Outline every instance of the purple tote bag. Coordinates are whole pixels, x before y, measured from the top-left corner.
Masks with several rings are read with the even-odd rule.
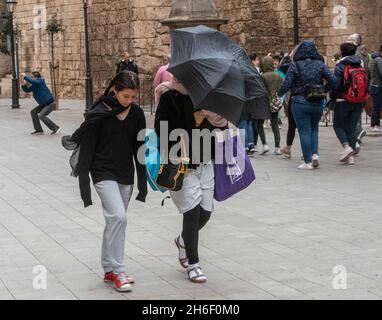
[[[237,135],[232,137],[232,134],[226,132],[226,133],[216,137],[215,166],[214,164],[215,172],[215,185],[214,198],[218,201],[224,201],[248,187],[256,178],[252,165],[243,145],[241,139]]]

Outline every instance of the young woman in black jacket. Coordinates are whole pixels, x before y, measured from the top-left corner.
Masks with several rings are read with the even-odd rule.
[[[90,174],[96,190],[101,199],[106,225],[104,232],[102,247],[102,265],[105,272],[104,282],[113,282],[117,291],[131,291],[131,284],[135,281],[130,277],[126,276],[124,263],[125,235],[127,220],[127,209],[133,190],[135,167],[137,171],[139,193],[136,199],[145,203],[147,192],[147,186],[144,159],[140,159],[138,151],[145,142],[137,139],[138,133],[146,128],[145,116],[143,110],[134,103],[139,90],[139,80],[135,73],[128,71],[122,71],[112,81],[105,94],[88,114],[85,121],[77,132],[72,135],[72,140],[79,140],[80,147],[78,165],[78,171],[81,194],[85,207],[92,204],[90,192]]]

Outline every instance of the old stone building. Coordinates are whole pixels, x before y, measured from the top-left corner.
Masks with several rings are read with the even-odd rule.
[[[11,72],[11,64],[10,57],[7,55],[1,54],[0,52],[0,78],[7,73]],[[0,14],[1,18],[5,18],[6,11],[7,11],[6,7],[6,3],[7,2],[4,1],[0,2]]]
[[[91,50],[91,62],[94,87],[99,94],[115,71],[117,59],[120,53],[127,51],[136,58],[143,75],[152,75],[160,64],[164,55],[169,52],[169,29],[161,24],[161,20],[169,17],[174,0],[89,0],[89,19]],[[59,79],[60,95],[65,98],[84,98],[85,62],[83,0],[18,0],[17,11],[17,21],[22,31],[22,37],[20,43],[20,71],[39,69],[49,78],[50,46],[49,36],[45,29],[47,23],[55,16],[65,29],[56,35],[53,42],[56,61],[59,65]],[[339,44],[351,34],[356,32],[363,35],[365,44],[372,50],[376,50],[382,40],[382,0],[299,0],[300,29],[301,39],[315,39],[324,57],[331,57],[338,49]],[[220,29],[250,51],[255,51],[263,55],[276,49],[286,51],[293,49],[293,9],[291,0],[268,1],[264,0],[214,0],[221,17],[229,18],[229,23]]]

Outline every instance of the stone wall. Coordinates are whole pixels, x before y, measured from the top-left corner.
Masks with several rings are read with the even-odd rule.
[[[6,74],[11,72],[12,68],[11,67],[11,60],[9,56],[0,53],[0,77]],[[7,12],[6,2],[4,0],[0,0],[0,15]]]
[[[314,39],[321,53],[326,57],[330,65],[331,58],[338,50],[341,43],[347,39],[350,34],[359,33],[364,36],[364,42],[368,47],[370,51],[375,51],[382,42],[382,0],[299,0],[300,40],[309,39]],[[229,24],[221,28],[223,31],[246,48],[250,52],[256,52],[261,55],[278,50],[289,51],[294,48],[293,23],[293,2],[289,0],[270,1],[264,0],[234,0],[230,1],[216,0],[216,4],[222,15],[230,18]],[[346,18],[339,19],[340,14],[338,6],[344,6],[347,11]],[[341,25],[345,20],[347,25]]]
[[[137,60],[142,76],[152,76],[161,64],[163,58],[169,51],[170,42],[168,28],[161,25],[160,20],[168,18],[174,0],[90,0],[89,20],[91,51],[91,63],[96,96],[104,90],[115,71],[118,58],[122,52],[127,51]],[[48,34],[44,30],[32,27],[39,15],[33,12],[37,5],[46,5],[48,21],[56,14],[66,30],[55,36],[55,53],[60,67],[59,84],[62,98],[83,98],[85,78],[83,16],[82,0],[19,0],[18,5],[17,17],[23,36],[21,40],[20,59],[21,71],[36,69],[40,69],[49,81],[49,65],[50,59]],[[382,40],[382,0],[299,0],[300,27],[301,39],[314,39],[323,55],[329,58],[338,50],[340,43],[353,33],[357,32],[364,35],[365,43],[372,51],[376,50]],[[261,56],[275,50],[290,51],[293,47],[293,9],[291,0],[270,1],[266,0],[214,0],[222,17],[229,18],[229,23],[220,29],[251,52],[258,52]],[[338,12],[333,12],[340,5],[347,9],[346,26],[340,27],[334,23],[344,22],[345,17],[340,21]]]
[[[82,98],[84,94],[84,41],[82,9],[82,1],[78,0],[19,0],[17,7],[17,22],[22,31],[22,35],[20,43],[20,71],[25,71],[40,70],[50,85],[51,78],[50,73],[50,65],[51,59],[50,44],[51,44],[49,35],[44,28],[44,21],[49,22],[55,15],[64,28],[64,32],[55,35],[53,43],[54,47],[55,61],[59,66],[59,71],[58,80],[60,96],[64,98]]]
[[[159,21],[169,16],[172,4],[172,0],[94,0],[91,7],[92,55],[92,65],[96,95],[100,94],[105,88],[115,72],[119,56],[127,51],[138,63],[141,75],[152,76],[153,72],[161,65],[164,56],[169,53],[169,38],[168,29],[162,26]]]

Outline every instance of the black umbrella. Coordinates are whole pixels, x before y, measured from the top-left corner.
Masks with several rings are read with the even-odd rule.
[[[254,113],[259,103],[268,103],[266,90],[263,79],[251,62],[245,50],[219,31],[203,26],[188,28],[176,29],[171,32],[172,46],[171,64],[169,70],[183,85],[187,90],[193,102],[195,109],[203,108],[214,112],[224,117],[237,126],[243,112]]]

